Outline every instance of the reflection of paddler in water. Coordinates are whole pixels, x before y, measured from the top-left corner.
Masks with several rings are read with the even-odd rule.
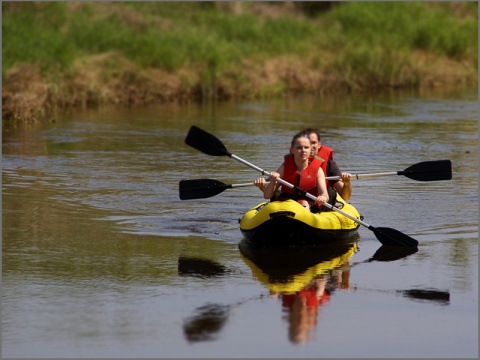
[[[349,271],[348,260],[340,266],[340,267],[315,277],[310,283],[301,290],[293,294],[287,293],[278,294],[281,299],[283,308],[287,313],[286,318],[289,324],[289,339],[293,342],[299,344],[305,343],[309,340],[311,332],[315,329],[318,319],[319,310],[321,306],[329,303],[332,292],[338,288],[348,292],[349,286]]]
[[[244,260],[251,269],[255,277],[269,289],[271,297],[278,297],[282,303],[282,307],[286,313],[285,317],[289,324],[289,338],[292,342],[300,344],[305,343],[309,338],[317,323],[319,308],[330,301],[330,294],[336,289],[349,290],[349,260],[357,250],[357,243],[294,248],[256,248],[241,242],[240,249]]]
[[[374,261],[388,262],[397,260],[415,253],[418,248],[381,246],[371,258],[350,265],[349,260],[357,248],[355,243],[345,244],[311,247],[304,246],[295,248],[253,248],[244,244],[239,246],[245,261],[259,280],[267,285],[270,291],[270,297],[283,298],[286,319],[289,323],[289,338],[296,343],[305,342],[316,324],[320,306],[329,303],[331,293],[337,289],[350,290],[349,273],[351,268],[363,263]],[[186,318],[183,327],[186,338],[190,342],[215,340],[227,321],[231,309],[251,301],[265,298],[265,294],[253,298],[239,301],[228,305],[207,303],[196,308],[194,315]],[[231,273],[229,269],[215,261],[195,257],[181,256],[178,260],[178,275],[183,276],[191,276],[203,278],[213,278],[225,276]],[[432,300],[443,305],[449,304],[449,293],[432,289],[397,290],[406,297],[420,301]]]
[[[287,319],[289,323],[289,338],[292,342],[301,344],[305,343],[309,340],[310,334],[316,326],[319,306],[326,303],[330,300],[330,294],[326,289],[326,277],[322,275],[317,279],[315,279],[301,291],[294,294],[281,294],[282,303],[283,309],[288,312]]]

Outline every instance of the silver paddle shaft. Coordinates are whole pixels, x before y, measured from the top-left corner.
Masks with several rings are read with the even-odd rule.
[[[365,178],[371,178],[376,177],[387,176],[398,175],[398,172],[383,172],[385,173],[381,173],[361,174],[352,174],[351,176],[352,180],[354,178],[358,179]],[[342,177],[340,176],[330,176],[325,178],[327,179],[325,180],[341,180]]]
[[[370,225],[343,211],[339,209],[328,203],[324,203],[325,206],[330,209],[338,212],[355,222],[364,226],[370,229]],[[259,172],[263,175],[270,175],[270,172],[259,167],[233,154],[230,154],[230,157],[236,160],[241,163],[242,163]],[[286,186],[295,190],[295,186],[280,178],[276,180]],[[317,197],[305,191],[305,196],[312,200],[316,201]]]

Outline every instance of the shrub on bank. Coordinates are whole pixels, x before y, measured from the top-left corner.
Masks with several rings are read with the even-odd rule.
[[[417,88],[437,76],[436,82],[442,81],[442,74],[457,74],[458,81],[476,81],[478,55],[478,2],[347,2],[323,4],[318,8],[295,2],[134,2],[2,2],[3,59],[2,63],[3,99],[2,118],[34,113],[16,111],[15,106],[36,106],[42,111],[49,106],[85,106],[102,103],[136,103],[185,99],[280,96],[286,93],[318,92],[337,87],[352,91],[404,87]],[[42,88],[42,95],[32,94],[20,98],[13,96]],[[38,81],[36,86],[30,86],[32,79],[24,78],[32,74]],[[450,69],[433,68],[440,63]]]

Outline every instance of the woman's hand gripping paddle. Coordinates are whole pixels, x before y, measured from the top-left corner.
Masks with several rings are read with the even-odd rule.
[[[450,180],[452,177],[452,164],[450,160],[436,160],[420,162],[410,166],[402,171],[377,173],[363,174],[352,174],[351,178],[355,179],[370,178],[395,175],[402,175],[408,178],[419,181],[433,181]],[[193,199],[198,199],[212,197],[226,190],[241,187],[254,186],[254,182],[239,184],[226,184],[217,180],[209,179],[196,179],[192,180],[180,180],[180,199],[184,200]],[[325,180],[340,180],[342,176],[329,176]]]
[[[213,135],[193,125],[189,131],[185,140],[186,144],[206,154],[214,156],[228,156],[236,160],[265,175],[269,175],[269,172],[254,165],[229,152],[221,141]],[[373,232],[378,240],[384,245],[396,246],[415,247],[418,245],[418,241],[399,231],[391,228],[381,227],[376,228],[327,203],[323,203],[326,207],[340,213],[355,222],[367,228]],[[277,179],[281,184],[300,192],[312,200],[316,200],[316,197],[293,185],[282,179]]]

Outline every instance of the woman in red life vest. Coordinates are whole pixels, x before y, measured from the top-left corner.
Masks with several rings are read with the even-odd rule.
[[[312,152],[311,155],[319,157],[322,162],[322,168],[327,177],[330,176],[341,176],[341,180],[327,180],[327,187],[331,187],[335,189],[340,196],[345,200],[349,200],[352,194],[351,181],[351,173],[342,173],[333,159],[333,149],[321,144],[320,136],[318,130],[313,128],[308,128],[301,131],[306,134],[307,134],[310,140],[312,148]]]
[[[263,190],[265,199],[271,199],[281,184],[277,180],[280,178],[317,197],[315,202],[319,207],[329,200],[324,173],[321,167],[321,161],[310,156],[311,150],[311,144],[307,135],[303,133],[297,133],[294,137],[291,143],[291,154],[285,157],[285,161],[276,171],[270,173],[269,184]],[[311,204],[306,198],[295,194],[294,190],[286,186],[282,185],[280,198],[292,198],[296,199],[309,210]],[[262,189],[264,184],[260,183],[257,178],[254,184]]]

